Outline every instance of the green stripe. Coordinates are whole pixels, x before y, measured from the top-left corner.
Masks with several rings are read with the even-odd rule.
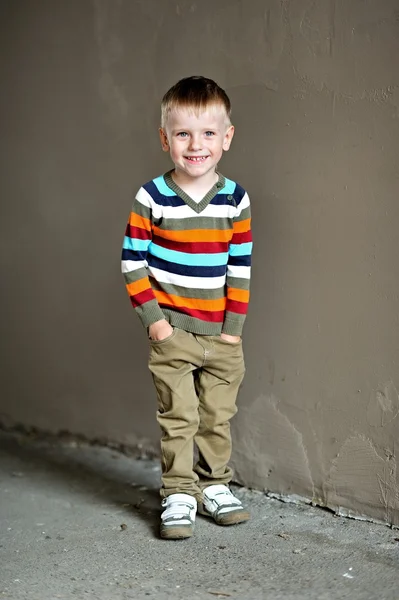
[[[250,218],[251,216],[251,211],[250,206],[249,206],[242,210],[243,211],[239,214],[241,215],[235,219],[235,222],[238,222],[243,221]]]
[[[152,212],[150,208],[145,206],[139,202],[140,201],[135,200],[132,207],[132,212],[140,216],[151,220],[151,212]]]
[[[162,219],[162,229],[167,230],[176,231],[209,229],[212,230],[232,230],[232,220],[225,217],[222,218],[218,217],[208,217],[201,216],[197,217],[192,217],[175,219],[165,218]]]
[[[133,283],[143,278],[148,276],[148,272],[146,268],[142,266],[142,268],[132,271],[123,274],[125,279],[127,285],[128,284]]]
[[[176,295],[181,297],[192,298],[216,300],[219,299],[224,298],[226,293],[225,287],[214,289],[208,289],[188,288],[176,285],[164,283],[159,283],[152,277],[150,277],[151,286],[155,290],[166,292],[167,294]]]
[[[249,290],[250,286],[250,280],[245,278],[230,277],[226,277],[226,282],[229,287],[245,290]]]

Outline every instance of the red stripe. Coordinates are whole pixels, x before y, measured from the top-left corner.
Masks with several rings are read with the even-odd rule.
[[[147,302],[152,300],[156,298],[155,297],[152,288],[148,288],[148,289],[143,291],[139,293],[134,296],[130,296],[130,299],[133,306],[135,308],[142,305]]]
[[[165,238],[154,236],[153,243],[168,249],[188,253],[224,253],[228,251],[228,242],[180,242],[172,240],[166,240]]]
[[[252,241],[252,234],[250,230],[249,231],[241,233],[237,233],[233,234],[231,242],[233,244],[238,244],[250,242]]]
[[[134,226],[132,226],[128,224],[126,230],[126,236],[133,238],[146,240],[151,238],[151,232],[145,229]]]
[[[223,323],[225,315],[225,311],[212,311],[196,310],[184,307],[179,307],[175,309],[177,311],[198,319],[209,322],[215,322]],[[170,305],[160,303],[160,306],[169,309],[174,309]]]
[[[245,303],[228,299],[227,302],[226,311],[239,314],[246,314],[247,312],[248,307],[248,303]]]

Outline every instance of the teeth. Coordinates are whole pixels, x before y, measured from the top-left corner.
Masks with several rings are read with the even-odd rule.
[[[190,160],[197,162],[205,160],[208,157],[186,157]]]

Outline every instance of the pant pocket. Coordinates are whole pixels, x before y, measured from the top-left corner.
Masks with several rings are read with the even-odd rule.
[[[175,328],[173,328],[173,332],[167,337],[161,340],[151,340],[153,339],[149,338],[149,343],[154,346],[159,346],[165,344],[166,344],[174,339],[177,333],[177,329]]]
[[[217,336],[212,339],[216,340],[219,343],[225,346],[229,346],[234,347],[242,346],[242,339],[241,339],[237,342],[230,342],[226,340],[225,340],[219,336]]]

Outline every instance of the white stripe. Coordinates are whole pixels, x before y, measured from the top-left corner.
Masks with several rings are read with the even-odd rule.
[[[142,204],[144,206],[148,208],[152,208],[153,203],[151,195],[143,188],[140,188],[136,196],[136,200]]]
[[[162,210],[162,214],[163,218],[174,219],[183,219],[198,216],[199,218],[204,217],[229,218],[235,218],[237,209],[233,206],[227,206],[209,205],[199,214],[195,212],[192,208],[187,205],[175,207],[166,206],[160,207]]]
[[[151,209],[152,213],[155,218],[159,218],[162,217],[162,206],[156,204],[151,196],[144,188],[140,188],[136,196],[136,200],[145,207]]]
[[[147,261],[138,261],[122,260],[121,263],[121,267],[122,273],[126,273],[131,272],[137,270],[141,268],[146,268],[147,266]]]
[[[242,211],[250,206],[250,202],[249,197],[247,193],[246,192],[244,196],[241,201],[241,202],[237,208],[237,212],[236,216],[238,217],[240,215]]]
[[[149,266],[148,269],[152,276],[160,283],[166,283],[183,287],[195,289],[215,289],[222,288],[225,284],[225,276],[206,278],[185,276],[171,273]]]
[[[251,267],[245,266],[236,266],[228,265],[227,268],[227,276],[246,279],[250,279]]]
[[[158,219],[162,217],[172,219],[187,218],[195,216],[205,217],[228,218],[238,217],[244,209],[250,206],[250,201],[247,192],[243,197],[238,208],[231,205],[214,205],[210,204],[199,214],[195,212],[192,208],[185,204],[177,207],[167,206],[162,206],[155,203],[152,197],[144,188],[140,188],[136,196],[136,200],[145,207],[151,209],[154,217]]]

